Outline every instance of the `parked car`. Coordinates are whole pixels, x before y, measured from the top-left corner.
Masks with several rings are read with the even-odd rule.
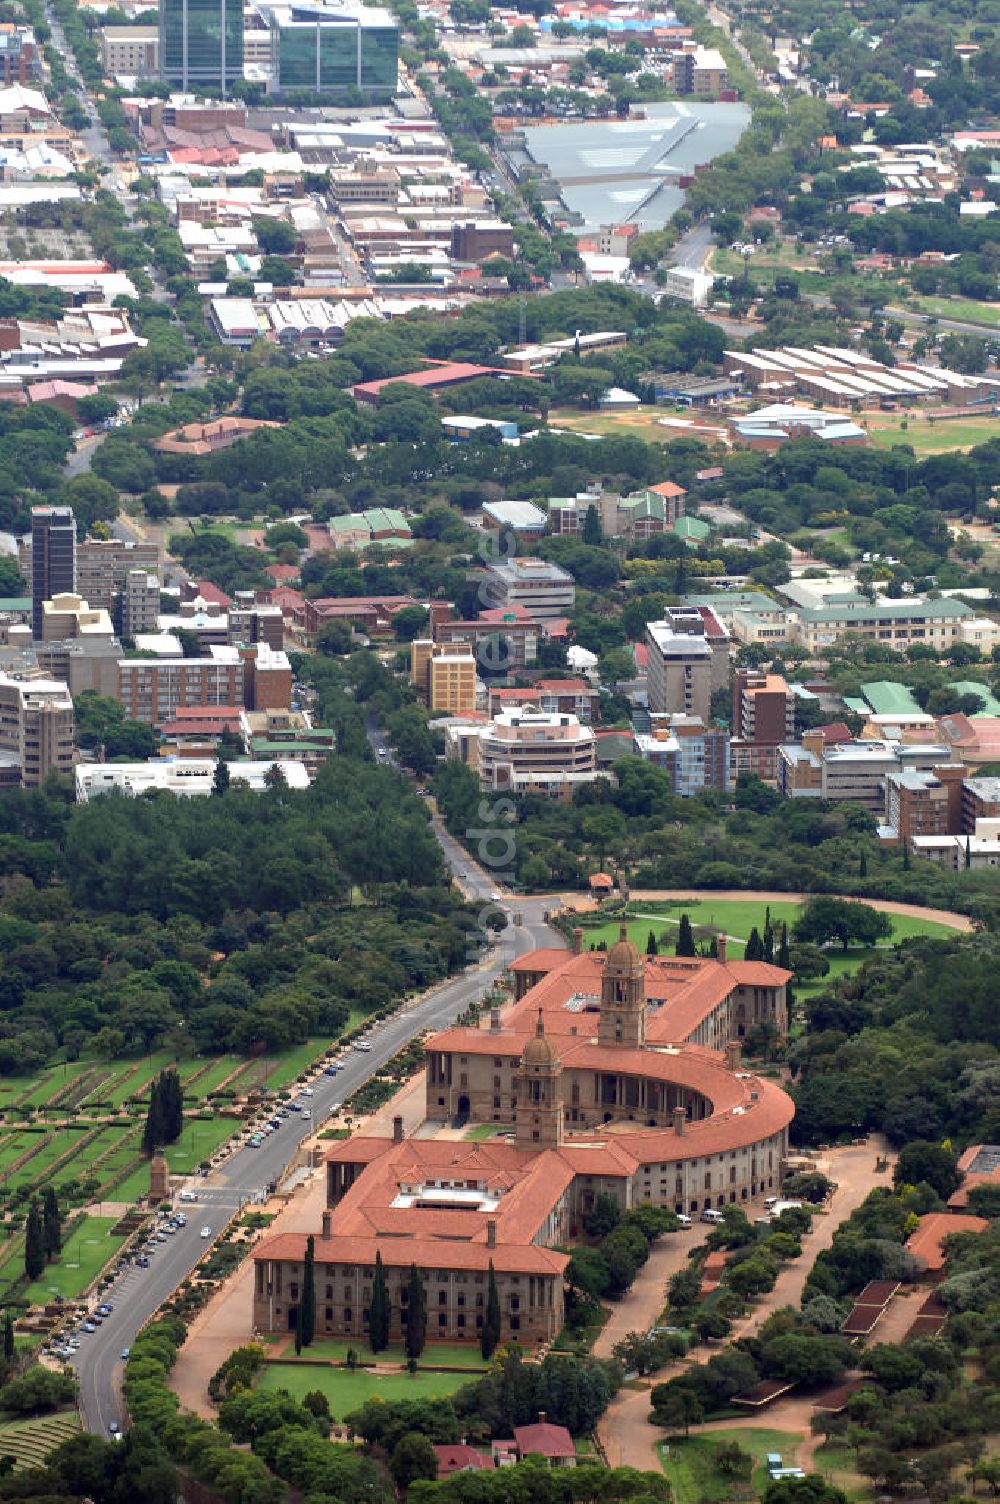
[[[688,1214],[678,1213],[676,1215],[679,1223],[682,1228],[688,1228],[692,1226],[692,1219]]]
[[[720,1224],[724,1221],[722,1212],[712,1208],[705,1208],[701,1213],[700,1220],[705,1223],[716,1225]]]
[[[203,1239],[209,1239],[212,1235],[212,1228],[208,1225],[203,1225],[200,1231],[200,1237]]]

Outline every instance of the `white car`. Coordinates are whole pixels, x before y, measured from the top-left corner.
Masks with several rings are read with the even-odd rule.
[[[203,1239],[209,1239],[212,1235],[212,1228],[208,1225],[203,1225],[200,1231],[200,1237]]]
[[[692,1220],[689,1215],[681,1213],[677,1213],[676,1216],[681,1228],[688,1228],[692,1226]]]

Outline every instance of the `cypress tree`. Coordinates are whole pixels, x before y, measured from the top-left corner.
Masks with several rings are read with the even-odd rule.
[[[174,1143],[181,1135],[183,1128],[183,1090],[177,1070],[169,1067],[160,1074],[160,1086],[161,1110],[164,1143]]]
[[[859,877],[864,879],[867,875],[867,856],[866,852],[863,848],[860,853],[859,864]]]
[[[11,1360],[15,1354],[15,1336],[13,1319],[9,1311],[5,1315],[3,1342],[4,1359]]]
[[[481,1352],[484,1359],[489,1359],[499,1344],[501,1329],[501,1310],[493,1263],[490,1259],[489,1266],[487,1300],[481,1339]]]
[[[308,1346],[312,1343],[315,1332],[315,1257],[314,1238],[311,1234],[307,1239],[303,1271],[303,1287],[299,1307],[297,1322],[297,1333],[301,1327],[301,1345]]]
[[[967,836],[964,855],[964,864],[966,869],[971,869],[971,851],[970,838]]]
[[[296,1309],[296,1318],[294,1334],[294,1348],[296,1356],[300,1356],[302,1349],[303,1341],[302,1304],[301,1301]]]
[[[219,796],[224,795],[230,785],[231,776],[228,764],[220,756],[216,763],[213,776],[212,795]]]
[[[745,946],[744,958],[748,961],[759,961],[764,959],[764,946],[757,928],[753,927]]]
[[[25,1272],[29,1280],[33,1281],[39,1277],[45,1268],[46,1261],[44,1231],[41,1214],[36,1200],[32,1199],[29,1207],[26,1225],[24,1260]]]
[[[658,944],[654,933],[651,929],[648,933],[646,948],[646,953],[649,957],[658,955]]]
[[[161,1082],[162,1077],[158,1077],[151,1083],[149,1104],[142,1142],[143,1151],[151,1155],[164,1143],[164,1133]]]
[[[55,1191],[52,1186],[46,1186],[43,1192],[42,1207],[43,1232],[46,1256],[51,1259],[61,1251],[61,1215]]]
[[[427,1320],[426,1298],[422,1280],[415,1264],[411,1264],[408,1285],[408,1302],[405,1335],[405,1352],[408,1359],[419,1359],[425,1345]]]
[[[687,913],[682,913],[679,923],[675,955],[685,957],[692,957],[696,955],[692,928]]]
[[[774,955],[774,934],[770,914],[769,905],[765,913],[765,920],[762,944],[762,959],[769,963],[773,963]]]
[[[780,967],[787,970],[791,970],[788,940],[788,928],[787,923],[782,925],[780,942],[776,960],[776,964]]]
[[[390,1312],[381,1254],[377,1251],[369,1315],[369,1343],[373,1354],[383,1350],[388,1344]]]

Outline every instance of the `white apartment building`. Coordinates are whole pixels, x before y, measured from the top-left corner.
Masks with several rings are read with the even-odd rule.
[[[489,563],[486,567],[486,589],[489,607],[523,606],[532,618],[544,620],[571,614],[575,599],[575,587],[572,576],[564,569],[541,558],[529,557],[516,557]]]
[[[502,710],[479,734],[470,747],[470,763],[477,762],[483,788],[517,793],[534,792],[557,798],[569,798],[577,785],[597,778],[595,733],[574,715],[546,712],[527,706]]]
[[[81,763],[76,766],[75,779],[77,802],[88,802],[93,798],[112,792],[134,797],[153,791],[169,792],[181,797],[211,795],[217,760],[170,757],[131,763]],[[231,782],[242,781],[256,794],[268,787],[268,775],[277,767],[290,789],[303,789],[309,787],[309,772],[304,762],[288,759],[269,761],[239,759],[229,762]]]

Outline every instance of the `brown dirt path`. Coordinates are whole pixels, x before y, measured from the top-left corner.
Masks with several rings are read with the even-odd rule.
[[[889,1183],[889,1172],[875,1173],[875,1161],[883,1153],[893,1158],[880,1136],[872,1136],[863,1144],[829,1150],[825,1171],[838,1185],[825,1212],[815,1216],[811,1231],[803,1241],[803,1256],[783,1266],[774,1290],[755,1304],[747,1317],[733,1323],[732,1338],[751,1335],[773,1311],[785,1306],[798,1306],[806,1279],[818,1252],[829,1247],[837,1228],[877,1185]],[[645,1470],[661,1470],[656,1444],[664,1435],[650,1424],[649,1388],[683,1373],[691,1361],[706,1361],[720,1345],[704,1344],[692,1348],[686,1360],[671,1364],[639,1387],[622,1388],[597,1426],[597,1436],[610,1466],[628,1465]],[[808,1433],[813,1403],[792,1396],[771,1406],[760,1416],[747,1417],[744,1425],[793,1430],[804,1435],[796,1457],[804,1468],[819,1442]],[[636,1280],[628,1325],[623,1330],[647,1330],[662,1310],[664,1299],[663,1284],[652,1277],[648,1281]],[[658,1266],[661,1276],[680,1247],[671,1239]],[[728,1421],[704,1429],[730,1428],[740,1422]],[[595,1345],[595,1353],[606,1355],[603,1349]],[[601,1335],[606,1338],[611,1321]],[[661,1252],[656,1249],[648,1264]],[[696,1235],[689,1247],[701,1240]]]

